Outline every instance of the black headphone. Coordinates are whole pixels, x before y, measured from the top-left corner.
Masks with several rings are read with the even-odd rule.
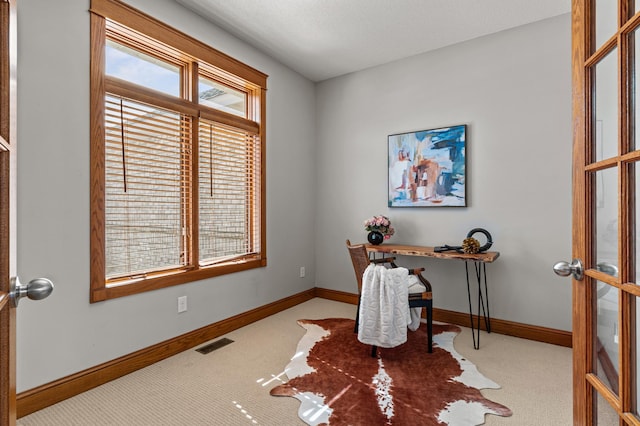
[[[479,252],[483,252],[488,250],[492,245],[493,243],[491,234],[486,230],[481,228],[474,228],[467,234],[467,238],[471,238],[474,234],[479,233],[480,233],[484,234],[487,240],[486,244],[482,246],[479,248]]]

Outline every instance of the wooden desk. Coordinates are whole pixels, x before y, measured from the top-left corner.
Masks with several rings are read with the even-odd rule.
[[[434,247],[409,245],[389,244],[382,243],[384,244],[376,245],[366,244],[366,248],[370,252],[392,253],[392,254],[416,256],[428,257],[432,257],[441,259],[468,260],[490,263],[494,262],[499,256],[499,252],[488,252],[473,254],[469,254],[459,253],[455,251],[437,252],[434,251]]]
[[[480,313],[483,316],[487,332],[491,332],[489,305],[486,272],[486,264],[494,262],[499,256],[499,252],[488,252],[473,254],[469,254],[459,253],[453,250],[441,252],[435,252],[434,247],[392,244],[384,244],[378,245],[366,244],[367,251],[375,257],[375,253],[395,254],[399,255],[429,257],[433,258],[449,260],[461,260],[465,262],[466,279],[468,294],[470,324],[472,329],[472,335],[475,350],[479,348],[480,340]],[[473,262],[478,288],[478,301],[477,316],[478,322],[476,327],[472,308],[471,293],[471,289],[469,277],[469,262]]]

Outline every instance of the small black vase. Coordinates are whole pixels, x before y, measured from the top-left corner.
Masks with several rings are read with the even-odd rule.
[[[370,231],[367,237],[367,238],[370,244],[374,245],[378,245],[382,243],[384,241],[384,237],[381,232],[374,231]]]

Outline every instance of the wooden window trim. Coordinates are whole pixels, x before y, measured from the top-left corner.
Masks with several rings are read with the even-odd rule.
[[[94,14],[110,19],[128,27],[142,32],[151,38],[174,47],[182,52],[186,52],[233,75],[250,82],[262,88],[266,88],[267,75],[223,53],[218,51],[195,39],[175,29],[161,23],[140,11],[117,0],[92,0],[90,11]]]
[[[91,225],[90,248],[91,254],[90,299],[92,303],[245,270],[266,266],[266,175],[265,171],[266,75],[172,28],[117,0],[92,0],[90,12],[91,26],[90,102],[91,112]],[[105,277],[105,167],[105,108],[104,104],[106,92],[141,102],[153,100],[153,104],[186,114],[193,117],[192,131],[197,133],[199,117],[232,126],[258,136],[260,143],[260,202],[255,207],[260,207],[259,230],[261,242],[259,254],[245,255],[240,259],[201,267],[191,259],[191,267],[152,273],[142,280],[129,279],[110,280],[108,286]],[[249,114],[255,121],[197,104],[190,100],[197,99],[197,87],[183,87],[183,100],[109,76],[105,76],[105,42],[108,32],[106,18],[139,32],[193,58],[197,58],[220,71],[221,78],[231,85],[253,93],[256,104],[248,105]],[[197,236],[198,183],[197,173],[194,173],[191,197],[192,201],[191,214],[194,230]],[[190,255],[198,257],[198,244],[195,238],[190,238]],[[196,61],[187,71],[198,76],[198,67]],[[193,134],[193,149],[197,149],[197,137]],[[197,171],[197,154],[194,159]],[[252,116],[258,110],[259,117]]]

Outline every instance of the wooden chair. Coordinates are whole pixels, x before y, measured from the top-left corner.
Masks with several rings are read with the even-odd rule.
[[[388,264],[393,268],[399,267],[395,263],[395,257],[386,257],[379,259],[370,259],[364,244],[352,245],[347,238],[346,243],[352,262],[357,280],[359,297],[358,302],[358,310],[356,316],[355,332],[358,333],[359,321],[359,315],[361,299],[363,276],[366,269],[371,263],[378,264]],[[408,300],[409,308],[426,308],[428,352],[432,354],[432,287],[428,280],[422,276],[421,272],[424,271],[424,267],[423,268],[409,269],[409,274],[415,275],[426,290],[418,293],[410,293]],[[377,353],[377,347],[373,345],[371,354],[374,358]]]

